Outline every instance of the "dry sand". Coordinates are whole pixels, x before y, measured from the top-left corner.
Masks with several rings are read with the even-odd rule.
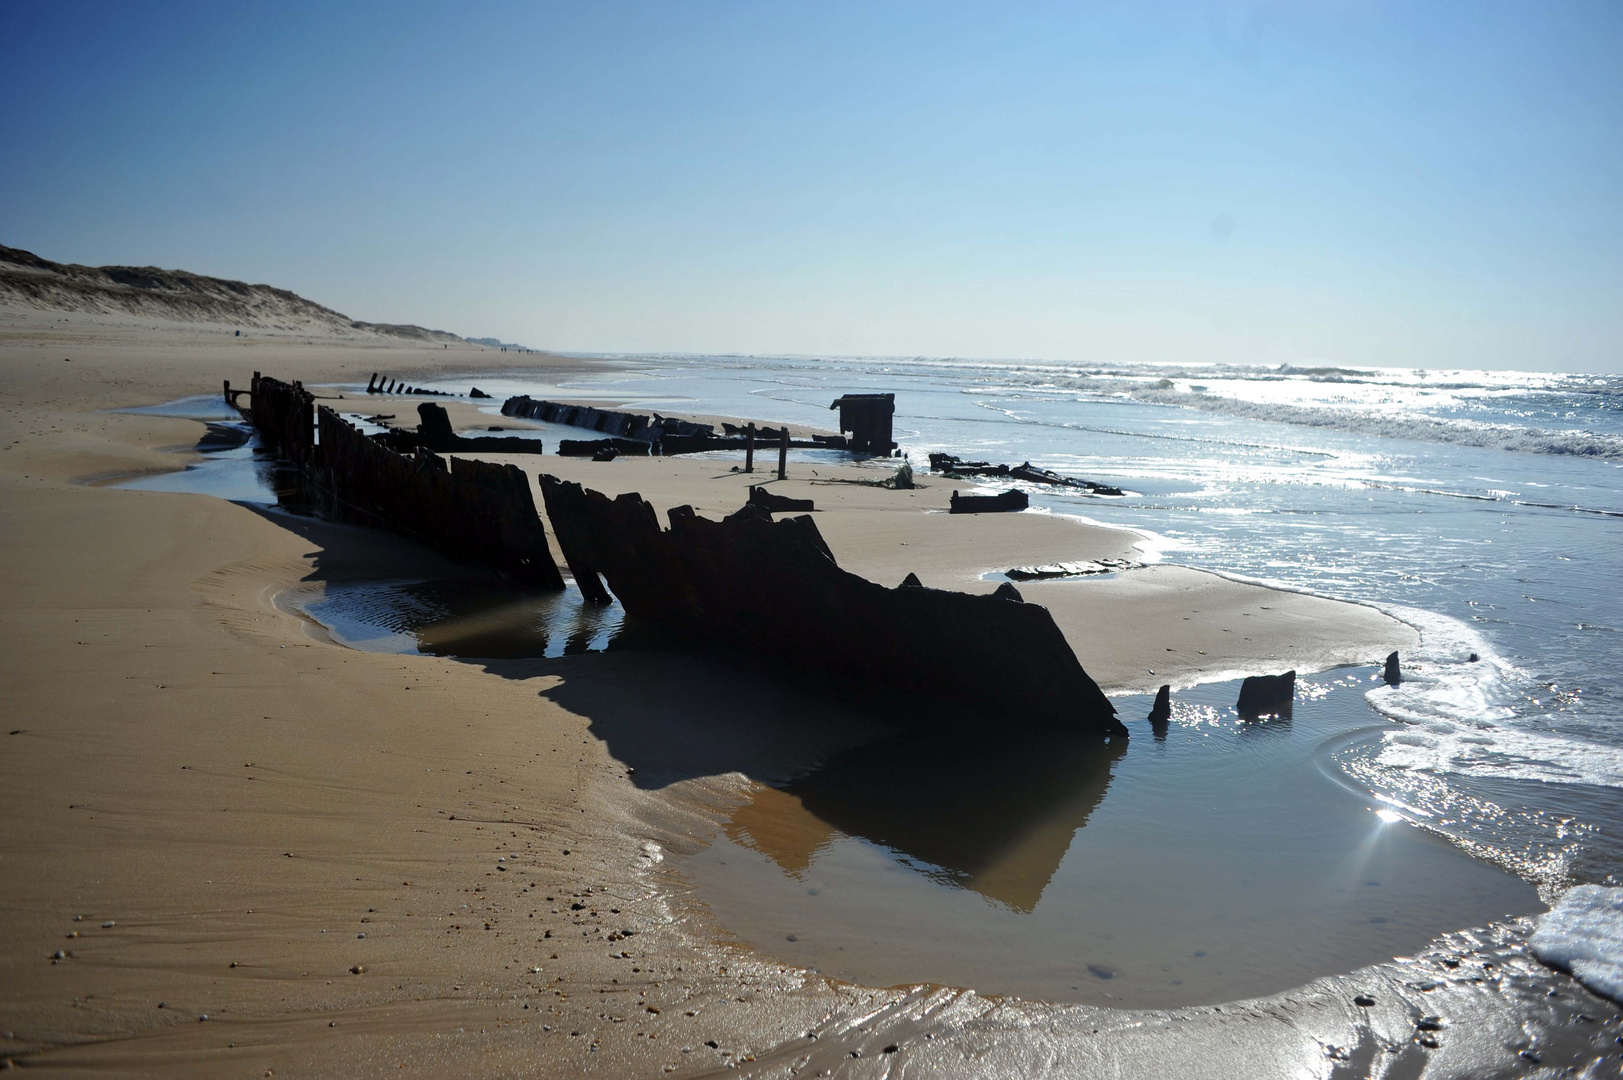
[[[89,482],[176,466],[202,430],[193,422],[94,411],[203,393],[257,369],[308,382],[549,364],[561,372],[572,362],[484,350],[293,340],[0,310],[0,485],[5,635],[0,781],[0,1057],[73,1075],[594,1075],[1239,1076],[1364,1075],[1431,1062],[1440,1075],[1527,1067],[1513,1045],[1543,1024],[1545,1064],[1561,1059],[1569,1014],[1546,990],[1587,1001],[1576,985],[1521,957],[1517,927],[1260,1002],[1147,1014],[985,999],[967,991],[927,987],[872,989],[834,983],[731,946],[665,856],[705,843],[753,770],[871,737],[872,720],[810,701],[757,673],[690,658],[635,654],[478,663],[354,652],[327,642],[273,600],[294,583],[455,570],[387,535],[267,514],[205,497],[101,488]],[[1110,688],[1192,680],[1201,672],[1371,660],[1412,633],[1370,610],[1237,585],[1172,566],[1100,580],[1023,586],[1028,599],[1050,605],[1088,668]],[[816,484],[798,475],[781,488],[819,500],[818,522],[844,566],[888,583],[914,570],[931,586],[991,588],[979,574],[1021,563],[1130,554],[1131,537],[1041,515],[957,519],[937,512],[951,488],[937,481],[915,493]],[[549,456],[545,466],[608,491],[641,490],[662,509],[681,500],[709,513],[737,507],[746,480],[706,462],[568,462]],[[687,758],[693,780],[664,790],[639,789],[611,753],[615,738],[633,736]],[[1413,1015],[1448,1010],[1472,1026],[1439,1051],[1415,1050]],[[1442,960],[1490,949],[1500,965],[1488,983]],[[1353,992],[1374,993],[1378,1007],[1354,1007]]]

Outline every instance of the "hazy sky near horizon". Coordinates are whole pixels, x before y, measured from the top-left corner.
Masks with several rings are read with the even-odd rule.
[[[284,286],[360,319],[421,324],[557,350],[818,353],[1040,358],[1063,361],[1208,361],[1623,371],[1623,3],[925,4],[386,4],[50,3],[16,0],[0,7],[0,241],[64,262],[152,264]]]

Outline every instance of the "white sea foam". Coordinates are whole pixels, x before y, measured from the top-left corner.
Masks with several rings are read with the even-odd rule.
[[[1419,651],[1404,661],[1402,683],[1370,690],[1365,699],[1377,712],[1406,726],[1385,735],[1377,763],[1390,768],[1547,782],[1623,787],[1623,749],[1539,729],[1541,716],[1521,714],[1515,704],[1536,699],[1527,692],[1527,676],[1491,652],[1485,640],[1464,622],[1417,609],[1389,608],[1389,612],[1418,627],[1423,637]],[[1474,652],[1480,657],[1475,663],[1465,659]]]
[[[1132,546],[1138,553],[1138,562],[1145,564],[1153,564],[1163,562],[1167,552],[1177,550],[1185,546],[1183,542],[1162,535],[1140,526],[1106,522],[1081,514],[1058,511],[1044,507],[1032,507],[1027,513],[1042,514],[1071,519],[1087,526],[1104,529],[1129,532],[1137,536]],[[1000,490],[1009,486],[1005,485],[998,486]]]
[[[1381,765],[1396,768],[1535,781],[1623,787],[1623,755],[1615,748],[1596,743],[1549,734],[1522,731],[1506,725],[1460,719],[1412,720],[1406,729],[1386,734],[1378,760]],[[1371,703],[1382,710],[1372,692]]]
[[[1548,913],[1540,917],[1537,928],[1529,942],[1532,952],[1546,964],[1569,971],[1590,990],[1623,1003],[1623,888],[1612,888],[1595,885],[1581,885],[1568,890]]]

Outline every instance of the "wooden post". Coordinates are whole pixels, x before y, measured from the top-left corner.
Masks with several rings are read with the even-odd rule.
[[[786,480],[786,462],[790,439],[786,424],[781,430],[779,451],[778,480]]]
[[[756,428],[753,421],[746,426],[746,460],[743,472],[748,473],[753,473],[753,460],[756,438]]]

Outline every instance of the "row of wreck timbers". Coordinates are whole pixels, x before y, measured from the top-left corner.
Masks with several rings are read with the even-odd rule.
[[[777,520],[757,499],[722,521],[707,520],[685,505],[671,510],[663,529],[652,506],[634,492],[613,498],[543,473],[539,488],[564,560],[587,602],[603,604],[617,597],[628,615],[782,663],[881,686],[946,704],[978,706],[1010,721],[1032,726],[1057,726],[1107,737],[1128,735],[1113,706],[1084,669],[1046,608],[1022,602],[1012,584],[981,596],[923,587],[913,575],[893,589],[841,570],[810,515]],[[528,478],[517,466],[441,456],[421,446],[405,454],[362,432],[302,387],[255,373],[245,407],[239,391],[227,390],[228,401],[256,428],[264,445],[292,463],[336,517],[409,535],[460,561],[497,570],[526,587],[561,591],[566,586],[550,550]]]

